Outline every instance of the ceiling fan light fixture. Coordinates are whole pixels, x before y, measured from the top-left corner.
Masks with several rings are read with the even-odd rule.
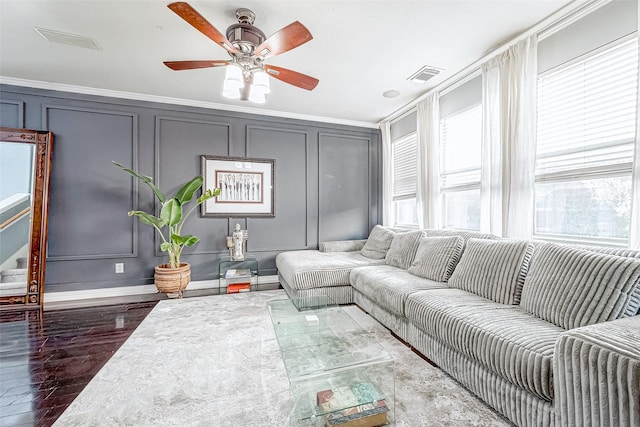
[[[239,88],[226,88],[228,89],[223,89],[222,93],[224,97],[231,99],[240,99],[241,95],[241,92]]]
[[[314,89],[320,81],[310,76],[283,68],[263,64],[264,60],[289,51],[313,39],[308,29],[298,21],[289,24],[267,38],[261,30],[253,25],[256,16],[251,10],[244,8],[235,10],[238,23],[228,27],[225,36],[186,2],[179,1],[166,5],[169,9],[205,36],[226,50],[231,60],[201,60],[165,61],[164,64],[171,69],[177,71],[226,66],[226,70],[222,93],[226,98],[247,100],[258,103],[266,103],[266,95],[270,93],[268,72],[275,78],[283,82],[309,91]]]
[[[257,92],[252,89],[249,96],[249,101],[255,103],[260,104],[264,104],[266,101],[266,95],[259,92]]]
[[[241,96],[241,89],[244,85],[244,81],[242,69],[235,65],[228,65],[226,68],[225,78],[223,86],[223,91],[222,93],[224,97],[232,99],[239,99]]]
[[[224,90],[232,88],[239,89],[244,85],[243,71],[239,66],[231,64],[233,65],[227,65],[226,70],[224,84]]]
[[[269,78],[267,73],[263,71],[258,71],[254,73],[253,78],[252,91],[260,93],[264,95],[270,93],[270,85]]]
[[[267,73],[263,71],[257,71],[253,73],[252,82],[250,88],[249,97],[249,101],[261,104],[266,102],[266,96],[270,91],[270,87],[269,78]]]

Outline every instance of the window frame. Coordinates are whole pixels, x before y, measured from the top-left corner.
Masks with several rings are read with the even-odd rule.
[[[445,225],[447,221],[445,197],[448,194],[472,190],[481,191],[482,177],[482,143],[482,132],[483,102],[477,102],[470,105],[444,117],[439,120],[440,133],[441,137],[440,144],[440,152],[438,153],[440,165],[439,182],[439,190],[441,223],[443,224],[443,228],[447,228]],[[479,168],[466,168],[455,170],[455,173],[479,170],[478,180],[471,181],[464,183],[449,185],[443,185],[446,174],[443,167],[442,160],[442,151],[445,145],[442,138],[443,132],[443,123],[446,119],[468,113],[470,110],[479,108],[481,113],[480,132],[481,137],[479,142],[481,150],[480,164]],[[478,224],[478,228],[469,228],[449,227],[450,230],[469,231],[480,231],[481,224]]]
[[[537,184],[579,182],[602,178],[633,177],[633,161],[605,165],[585,167],[576,167],[572,169],[543,173],[539,173],[537,169],[538,154],[537,149],[538,140],[536,137],[536,152],[535,156],[536,164],[533,193],[535,200]],[[532,238],[551,242],[617,248],[627,248],[630,236],[626,238],[584,236],[554,233],[541,233],[536,231],[537,209],[534,205],[534,211],[532,216],[533,226]],[[536,84],[539,88],[538,81],[548,75],[557,72],[589,59],[623,44],[635,39],[640,44],[639,36],[637,32],[607,43],[596,49],[576,57],[571,60],[538,74]],[[595,145],[591,148],[606,148],[620,146],[626,143],[619,141],[613,141]],[[579,151],[575,149],[567,149],[565,154],[572,154]],[[640,87],[636,88],[636,99],[640,94]],[[636,130],[639,125],[636,112]],[[636,101],[636,110],[638,105]]]
[[[412,131],[395,139],[391,141],[391,149],[392,157],[391,161],[392,191],[391,203],[394,214],[394,226],[413,227],[419,227],[418,221],[414,224],[408,223],[399,223],[397,220],[397,206],[396,202],[416,199],[416,204],[415,215],[418,219],[417,197],[419,173],[418,156],[418,131]],[[415,191],[411,193],[396,195],[395,190],[396,171],[395,168],[395,144],[400,144],[408,142],[412,140],[414,141],[416,151],[415,152],[416,167],[415,174]]]

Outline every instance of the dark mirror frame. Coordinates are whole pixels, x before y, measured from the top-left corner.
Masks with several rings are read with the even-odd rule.
[[[45,281],[48,222],[50,178],[52,163],[52,153],[54,136],[52,132],[24,129],[0,127],[0,141],[16,143],[30,144],[35,146],[34,163],[34,176],[32,198],[28,264],[27,269],[28,276],[24,294],[20,295],[0,297],[0,309],[32,307],[42,307]]]

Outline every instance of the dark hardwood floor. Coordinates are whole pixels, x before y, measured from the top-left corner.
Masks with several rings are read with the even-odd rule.
[[[0,311],[0,427],[11,426],[51,426],[62,413],[149,313],[158,301],[49,311],[27,310]]]

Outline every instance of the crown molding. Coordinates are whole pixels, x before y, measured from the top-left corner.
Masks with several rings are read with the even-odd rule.
[[[0,84],[66,92],[115,98],[196,107],[210,109],[276,117],[341,125],[365,128],[379,129],[379,124],[375,122],[369,122],[350,120],[331,117],[319,116],[265,109],[208,102],[130,92],[96,88],[57,83],[0,76]]]

